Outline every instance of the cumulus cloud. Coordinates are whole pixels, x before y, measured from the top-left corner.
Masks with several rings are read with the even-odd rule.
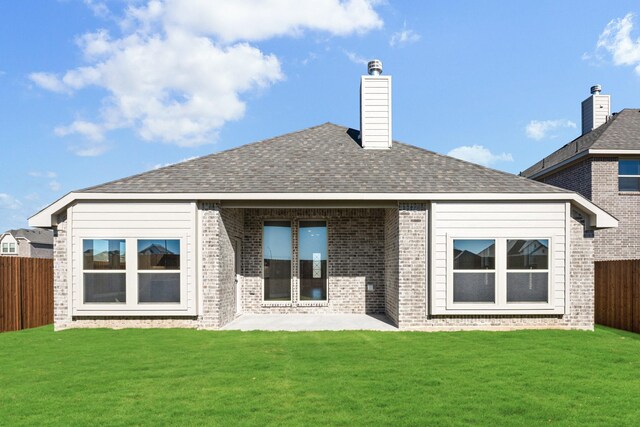
[[[400,31],[393,33],[389,41],[389,45],[392,47],[398,47],[417,42],[421,39],[420,34],[416,33],[414,30],[406,28],[406,24],[405,22],[403,29]]]
[[[537,120],[533,120],[528,123],[525,128],[525,132],[528,138],[536,140],[541,140],[547,137],[555,137],[551,133],[556,130],[564,128],[575,128],[577,127],[576,123],[566,119],[559,119],[555,120],[545,120],[541,121]]]
[[[614,65],[620,66],[622,65],[635,67],[635,72],[640,75],[640,37],[633,38],[632,33],[634,26],[635,14],[629,13],[622,18],[617,18],[610,21],[606,26],[600,35],[596,45],[596,51],[598,55],[602,52],[609,54]]]
[[[455,148],[448,153],[448,155],[459,159],[486,166],[491,166],[498,162],[509,161],[513,161],[513,156],[509,153],[494,154],[488,149],[481,145],[474,145],[472,146],[463,146]]]
[[[152,0],[129,5],[118,23],[122,33],[115,36],[103,28],[80,36],[75,40],[87,63],[62,73],[36,72],[30,75],[31,80],[42,88],[58,93],[72,93],[90,87],[98,87],[107,91],[98,117],[93,119],[81,118],[55,128],[56,136],[75,136],[83,142],[71,146],[78,155],[99,155],[109,147],[106,134],[116,129],[131,128],[144,140],[187,146],[196,146],[214,141],[218,131],[226,122],[242,118],[246,107],[242,94],[275,84],[284,78],[279,59],[274,55],[265,53],[250,43],[275,37],[299,36],[306,31],[323,32],[333,36],[343,36],[365,32],[382,26],[382,21],[374,9],[375,0],[322,0],[301,4],[295,0],[218,0],[214,5],[208,0]],[[102,1],[86,1],[87,5],[98,15],[108,13]]]

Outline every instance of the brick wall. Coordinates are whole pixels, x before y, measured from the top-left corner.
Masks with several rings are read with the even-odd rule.
[[[385,211],[381,209],[247,209],[244,215],[244,235],[242,257],[243,291],[243,312],[248,313],[384,313],[385,307],[384,283],[385,279],[385,257],[384,230]],[[292,221],[292,252],[293,256],[292,271],[292,303],[262,303],[263,294],[262,265],[263,254],[262,249],[263,223],[264,219],[286,219]],[[298,221],[305,218],[310,219],[326,219],[328,224],[328,302],[299,302],[298,259]],[[373,291],[367,291],[367,285],[373,285]]]
[[[542,182],[559,187],[574,191],[582,195],[588,199],[591,199],[592,193],[592,172],[591,161],[590,159],[586,159],[566,168],[562,169],[555,173],[542,179]]]
[[[595,260],[635,259],[640,258],[640,194],[635,192],[625,193],[618,192],[618,158],[592,158],[593,180],[593,202],[604,209],[619,220],[618,228],[597,230],[595,234]]]
[[[427,286],[427,280],[426,238],[428,219],[428,212],[426,203],[400,202],[399,207],[399,238],[398,273],[399,305],[397,325],[401,328],[413,328],[422,326],[426,320]]]
[[[399,284],[398,280],[399,276],[399,212],[398,208],[385,209],[385,305],[385,312],[387,317],[397,325],[398,323]]]

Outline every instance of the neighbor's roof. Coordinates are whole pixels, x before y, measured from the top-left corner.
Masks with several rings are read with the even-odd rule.
[[[545,172],[564,162],[568,161],[574,157],[588,154],[589,150],[640,150],[640,109],[625,109],[612,116],[608,122],[589,132],[577,138],[522,172],[521,175],[525,177],[531,177]]]
[[[81,190],[90,193],[569,193],[568,191],[503,172],[491,169],[395,141],[391,149],[379,150],[364,150],[357,142],[358,131],[328,123],[321,125],[176,164]]]
[[[14,230],[9,230],[2,234],[11,234],[15,238],[23,238],[29,241],[34,244],[53,245],[53,233],[51,230],[35,229],[12,229]]]

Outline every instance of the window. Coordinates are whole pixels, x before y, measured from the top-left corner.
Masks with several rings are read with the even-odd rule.
[[[126,249],[125,240],[114,240],[92,239],[83,241],[83,277],[84,303],[126,303]]]
[[[2,243],[2,253],[11,254],[15,254],[16,252],[16,243],[14,242],[6,242]]]
[[[619,186],[619,191],[640,191],[640,159],[631,159],[627,160],[619,160],[619,176],[618,180]]]
[[[263,255],[264,301],[291,301],[291,278],[292,256],[292,244],[291,221],[265,221],[263,232]]]
[[[177,305],[183,302],[182,281],[181,239],[142,239],[128,238],[126,239],[82,239],[82,270],[83,283],[82,303],[90,305],[92,310],[101,309],[100,305],[109,304],[120,308],[101,308],[107,310],[134,309],[170,309],[181,308]],[[157,303],[172,304],[166,307],[159,307]]]
[[[507,303],[522,302],[548,302],[548,285],[549,281],[548,260],[548,240],[507,240]]]
[[[301,221],[299,223],[299,264],[300,286],[300,301],[327,301],[327,226],[326,221]]]
[[[511,239],[501,238],[499,239],[452,239],[452,279],[449,302],[458,307],[505,308],[540,307],[540,304],[548,304],[550,292],[550,239]]]
[[[495,303],[495,240],[453,240],[453,252],[453,299],[454,303]]]
[[[180,303],[180,240],[138,240],[138,303]]]

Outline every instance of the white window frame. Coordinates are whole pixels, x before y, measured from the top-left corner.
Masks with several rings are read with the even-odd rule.
[[[640,158],[619,158],[618,161],[618,191],[622,193],[636,193],[640,190],[624,190],[620,189],[619,177],[620,178],[636,178],[640,179],[640,175],[624,175],[619,173],[620,163],[622,161],[635,161],[640,162]]]
[[[10,255],[14,255],[18,253],[18,246],[17,242],[2,242],[1,245],[1,249],[0,249],[2,254]],[[13,246],[13,250],[11,250],[12,248],[12,244]],[[6,246],[6,251],[5,248],[5,244]]]
[[[293,303],[294,292],[293,291],[293,274],[294,260],[298,257],[295,257],[294,244],[294,221],[288,218],[267,218],[262,220],[261,237],[261,272],[262,284],[261,288],[262,302],[262,306],[291,306]],[[289,300],[265,300],[265,280],[264,273],[265,275],[264,238],[265,222],[271,222],[273,221],[284,221],[289,222],[291,233],[291,254],[290,277],[290,296]]]
[[[152,315],[169,315],[173,312],[179,315],[188,310],[187,300],[189,284],[187,278],[187,238],[183,235],[175,235],[151,236],[143,234],[135,237],[123,237],[115,235],[103,236],[86,236],[78,237],[76,243],[80,249],[76,251],[79,255],[75,261],[78,280],[76,304],[74,308],[74,314],[81,315],[111,315],[147,314]],[[122,271],[124,270],[84,270],[82,250],[84,240],[125,240],[126,253],[125,257],[126,267],[125,271],[126,277],[126,303],[84,303],[84,271],[105,273]],[[157,272],[153,270],[138,270],[138,240],[180,240],[180,270],[167,270],[167,272],[180,273],[180,303],[158,303],[148,302],[138,303],[138,271],[149,272]]]
[[[521,314],[529,309],[533,315],[542,310],[552,311],[556,309],[554,301],[553,237],[522,237],[518,236],[500,237],[483,236],[485,237],[454,236],[448,235],[447,240],[447,281],[446,286],[447,310],[482,314],[489,311],[503,311],[505,315],[514,312]],[[495,240],[495,287],[495,303],[472,303],[466,302],[462,303],[453,301],[453,289],[454,259],[453,255],[454,247],[453,240]],[[548,282],[548,302],[507,302],[507,273],[530,272],[535,270],[507,270],[507,240],[545,240],[549,241],[547,278]],[[464,270],[468,272],[486,272],[486,270]],[[537,270],[541,273],[545,270]]]

